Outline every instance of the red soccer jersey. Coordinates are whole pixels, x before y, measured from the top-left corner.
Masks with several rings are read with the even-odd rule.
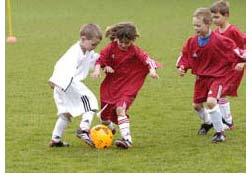
[[[232,25],[230,25],[223,33],[218,27],[215,31],[215,33],[219,34],[228,38],[229,38],[234,41],[239,49],[239,51],[244,53],[246,50],[246,37],[245,33],[242,33],[236,26]],[[238,71],[235,69],[236,63],[233,64],[233,69],[230,73],[227,78],[229,83],[231,84],[229,90],[229,94],[233,96],[237,96],[237,91],[241,82],[244,72],[244,68],[242,71]]]
[[[145,52],[136,46],[132,44],[126,51],[120,50],[116,42],[112,42],[100,52],[100,57],[96,63],[101,65],[101,67],[109,66],[113,68],[115,72],[113,73],[107,73],[106,76],[101,85],[100,90],[101,101],[111,104],[115,104],[119,101],[126,100],[133,101],[143,84],[147,74],[149,73],[149,69],[147,63],[146,65],[146,60],[149,56]]]
[[[221,32],[220,28],[218,28],[214,31],[217,33],[221,35],[229,38],[234,41],[238,48],[243,49],[243,50],[246,49],[246,35],[239,30],[235,25],[231,25],[223,32]]]
[[[198,36],[194,36],[189,38],[183,48],[182,53],[180,57],[177,62],[177,67],[180,67],[182,65],[187,69],[191,69],[193,74],[201,76],[216,77],[222,77],[232,70],[231,69],[232,63],[238,62],[238,58],[235,53],[234,50],[236,47],[235,43],[230,39],[217,34],[212,32],[206,45],[202,47],[199,46],[198,41]]]

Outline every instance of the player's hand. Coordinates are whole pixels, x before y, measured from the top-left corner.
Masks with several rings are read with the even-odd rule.
[[[239,63],[235,66],[235,70],[240,71],[242,71],[245,67],[245,63]]]
[[[105,66],[107,67],[104,67],[104,71],[107,73],[114,73],[115,72],[113,68],[109,66]]]
[[[92,74],[91,72],[91,77],[95,79],[96,79],[101,76],[100,74],[100,70],[95,70]]]
[[[178,71],[179,76],[183,77],[184,76],[186,72],[184,68],[184,66],[180,66],[177,71]]]
[[[154,68],[151,68],[149,71],[150,76],[154,79],[159,79],[159,76]]]
[[[92,72],[90,76],[95,79],[101,76],[100,73],[100,68],[101,68],[100,64],[96,64],[98,65],[95,65],[95,68],[93,74]]]

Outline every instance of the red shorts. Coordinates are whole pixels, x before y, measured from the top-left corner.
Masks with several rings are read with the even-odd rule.
[[[194,91],[193,102],[199,104],[197,103],[201,103],[206,102],[208,97],[213,97],[217,99],[218,99],[223,96],[224,96],[223,91],[225,82],[225,78],[221,77],[220,78],[208,77],[204,77],[196,76],[195,86],[194,87]]]
[[[230,96],[236,96],[238,95],[237,92],[241,82],[244,72],[244,70],[240,71],[236,71],[235,69],[231,72],[230,76],[227,76],[226,81],[228,83],[224,89],[223,90],[223,94],[228,94]]]
[[[107,102],[101,102],[101,109],[106,105],[108,104],[108,105],[103,111],[101,114],[101,117],[102,121],[111,121],[116,124],[118,124],[117,116],[116,112],[116,108],[119,107],[124,107],[126,109],[126,113],[127,111],[132,103],[133,103],[134,99],[127,98],[123,98],[125,99],[122,99],[114,104],[110,104],[106,103]],[[130,117],[128,116],[130,115],[126,114],[128,118]]]

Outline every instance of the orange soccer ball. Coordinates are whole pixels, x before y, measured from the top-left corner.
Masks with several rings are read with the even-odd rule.
[[[90,136],[96,148],[101,149],[107,148],[111,146],[112,145],[113,137],[112,131],[107,126],[103,125],[99,124],[101,125],[97,125],[92,128],[91,128],[90,132]]]

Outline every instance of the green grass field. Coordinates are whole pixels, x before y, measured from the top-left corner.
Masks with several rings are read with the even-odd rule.
[[[228,138],[225,143],[217,144],[211,144],[213,129],[206,137],[201,137],[196,134],[200,123],[199,119],[191,107],[193,83],[194,78],[190,73],[184,78],[180,78],[176,73],[175,64],[181,48],[187,37],[193,34],[191,19],[192,12],[198,7],[210,5],[214,0],[132,0],[122,1],[106,0],[102,1],[96,0],[63,0],[59,1],[45,0],[12,0],[13,29],[18,41],[15,45],[6,45],[6,143],[6,172],[246,172],[246,144],[245,109],[246,99],[244,78],[239,91],[239,97],[230,99],[232,112],[236,126],[236,130],[225,133]],[[125,150],[119,150],[114,146],[106,150],[98,150],[90,148],[75,137],[75,131],[79,124],[79,119],[74,119],[65,132],[64,139],[72,144],[70,148],[47,148],[56,119],[56,109],[51,90],[48,86],[47,82],[59,57],[78,39],[78,32],[81,24],[91,22],[99,24],[103,30],[108,26],[120,21],[132,21],[136,23],[141,34],[136,43],[165,66],[159,70],[160,79],[156,81],[148,78],[130,110],[131,122],[131,129],[134,145],[133,149]],[[243,32],[246,28],[245,0],[230,0],[231,8],[230,22],[237,25]],[[87,79],[86,83],[98,96],[100,80]],[[104,39],[96,51],[98,51],[107,44],[108,40]],[[94,119],[94,124],[98,124],[98,119]]]

